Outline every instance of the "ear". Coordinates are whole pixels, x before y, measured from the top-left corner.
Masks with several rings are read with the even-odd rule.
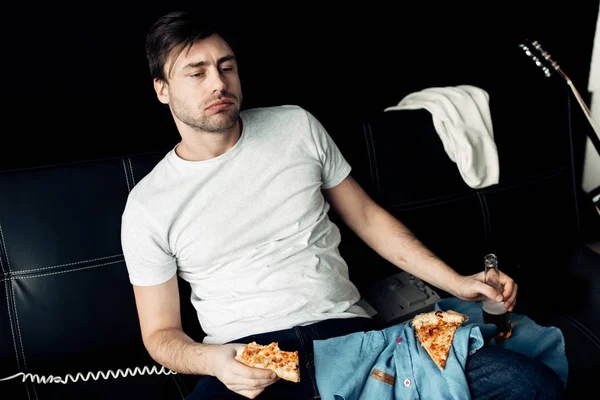
[[[168,104],[169,102],[169,92],[168,83],[165,81],[157,78],[153,79],[154,89],[157,95],[157,97],[160,102],[164,104]]]

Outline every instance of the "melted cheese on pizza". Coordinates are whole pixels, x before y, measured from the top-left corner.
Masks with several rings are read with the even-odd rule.
[[[269,369],[273,370],[280,378],[294,382],[299,382],[300,378],[299,371],[299,359],[297,351],[282,351],[278,346],[278,342],[273,342],[268,345],[260,345],[255,342],[251,342],[243,348],[239,350],[235,358],[246,365],[258,368]]]
[[[412,323],[415,333],[420,343],[430,356],[435,363],[443,370],[445,366],[452,344],[454,336],[459,326],[469,318],[465,315],[450,310],[446,311],[436,311],[420,314],[413,318]]]

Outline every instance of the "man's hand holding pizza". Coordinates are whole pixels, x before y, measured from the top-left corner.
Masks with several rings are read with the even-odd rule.
[[[244,347],[244,344],[223,344],[210,347],[213,374],[230,390],[250,399],[254,399],[270,385],[277,381],[279,378],[273,371],[246,366],[235,359],[238,350]]]

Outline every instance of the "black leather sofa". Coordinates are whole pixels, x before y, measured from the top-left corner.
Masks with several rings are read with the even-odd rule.
[[[484,255],[491,251],[498,255],[501,269],[514,276],[521,288],[516,312],[525,313],[541,324],[559,326],[565,334],[570,371],[568,393],[573,399],[586,392],[595,393],[594,379],[600,370],[600,256],[586,244],[598,239],[598,216],[590,200],[578,189],[577,134],[568,124],[569,114],[563,98],[553,103],[562,125],[544,126],[522,118],[527,94],[518,99],[493,93],[491,102],[500,161],[500,184],[476,190],[465,185],[455,164],[448,158],[435,131],[429,113],[423,110],[384,112],[348,118],[336,124],[325,123],[353,167],[353,175],[373,197],[411,228],[432,250],[463,274],[481,271]],[[133,295],[120,245],[120,220],[129,190],[147,174],[164,154],[163,150],[5,171],[0,172],[0,379],[22,372],[46,376],[22,381],[22,377],[0,382],[1,399],[54,399],[184,399],[197,378],[178,374],[146,374],[160,368],[148,355],[142,344]],[[341,250],[350,265],[350,274],[361,290],[397,271],[363,244],[343,226]],[[188,300],[189,288],[181,281],[184,329],[199,341],[203,334]],[[74,377],[65,384],[54,380]],[[118,369],[134,372],[118,376]]]

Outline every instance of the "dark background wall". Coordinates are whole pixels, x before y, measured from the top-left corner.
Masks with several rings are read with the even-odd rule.
[[[507,100],[534,91],[550,90],[541,73],[517,46],[526,37],[540,41],[570,76],[585,97],[593,37],[599,6],[597,1],[583,0],[561,3],[560,7],[529,0],[517,2],[396,2],[377,1],[343,2],[309,1],[283,2],[231,1],[222,2],[182,1],[119,2],[115,1],[10,1],[2,2],[0,17],[2,60],[2,120],[0,150],[0,168],[11,168],[171,148],[179,138],[169,112],[155,97],[144,54],[144,34],[156,17],[172,10],[190,8],[201,9],[227,19],[237,26],[240,34],[239,58],[245,98],[244,108],[267,105],[298,104],[310,110],[338,137],[342,135],[340,123],[394,105],[406,94],[426,87],[471,84],[487,89],[493,99],[497,93]],[[542,108],[522,117],[545,118]]]

